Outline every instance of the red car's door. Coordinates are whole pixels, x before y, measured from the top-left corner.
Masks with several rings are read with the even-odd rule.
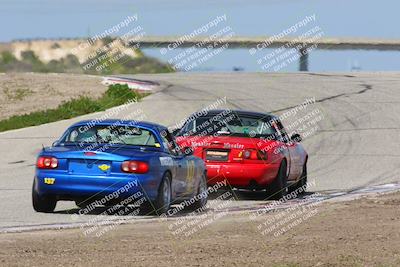
[[[302,172],[302,149],[301,145],[297,142],[292,141],[288,135],[281,122],[278,121],[276,125],[275,126],[277,131],[280,136],[281,141],[285,143],[285,146],[287,150],[288,162],[288,180],[295,180],[300,177],[300,176]]]
[[[290,162],[290,170],[288,178],[288,180],[295,180],[299,178],[302,172],[302,163],[301,150],[301,146],[299,143],[295,142],[289,142],[287,145],[289,151],[291,164]]]

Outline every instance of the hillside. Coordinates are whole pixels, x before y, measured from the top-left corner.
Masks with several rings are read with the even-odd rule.
[[[174,71],[170,65],[163,63],[156,59],[144,55],[138,47],[130,47],[125,43],[119,39],[109,37],[93,42],[84,39],[54,40],[16,41],[9,43],[4,43],[0,44],[0,72],[40,72],[73,73],[100,74],[124,74],[147,73],[162,73]]]

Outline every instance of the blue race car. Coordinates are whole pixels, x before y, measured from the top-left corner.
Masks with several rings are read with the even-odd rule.
[[[205,207],[207,200],[206,169],[202,160],[192,155],[192,151],[188,149],[183,154],[176,144],[173,136],[166,127],[154,123],[130,121],[107,120],[102,122],[90,121],[82,121],[74,124],[50,147],[44,148],[38,155],[32,193],[33,209],[39,212],[53,212],[58,200],[72,200],[80,207],[84,207],[91,203],[95,205],[115,205],[128,202],[120,202],[135,196],[142,196],[145,201],[139,202],[141,207],[146,209],[150,208],[160,214],[167,212],[171,204],[182,202],[190,203],[189,208],[195,209]]]

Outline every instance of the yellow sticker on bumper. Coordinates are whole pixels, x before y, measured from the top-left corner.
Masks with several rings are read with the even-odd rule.
[[[44,178],[44,183],[50,185],[54,184],[55,182],[55,178]]]

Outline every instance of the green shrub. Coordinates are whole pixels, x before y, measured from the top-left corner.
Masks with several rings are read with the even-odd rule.
[[[46,64],[42,62],[34,52],[30,50],[25,51],[21,52],[22,62],[27,63],[25,64],[30,64],[33,72],[49,72],[49,69],[48,69]]]
[[[4,64],[9,64],[17,61],[17,60],[11,52],[7,51],[3,51],[2,53],[1,51],[1,63]]]
[[[94,99],[84,96],[61,103],[57,108],[43,111],[37,111],[22,115],[16,115],[4,120],[0,120],[0,131],[4,131],[38,125],[52,122],[64,119],[67,119],[82,115],[105,110],[114,106],[121,105],[129,101],[139,102],[146,94],[139,93],[132,90],[126,85],[110,85],[106,92],[99,99]]]

